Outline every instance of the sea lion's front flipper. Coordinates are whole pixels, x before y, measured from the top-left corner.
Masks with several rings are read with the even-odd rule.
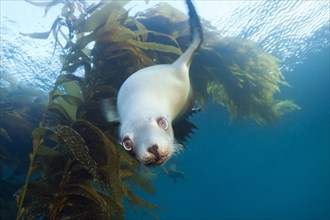
[[[107,120],[107,121],[113,124],[119,124],[119,117],[117,113],[115,103],[111,98],[107,98],[102,101],[102,106],[104,114],[105,112],[105,116]]]
[[[173,127],[175,138],[179,143],[183,143],[188,141],[188,138],[190,138],[192,134],[196,133],[193,131],[199,128],[193,123],[186,118],[182,120],[177,122]]]

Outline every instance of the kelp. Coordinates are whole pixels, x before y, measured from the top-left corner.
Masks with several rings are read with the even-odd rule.
[[[49,127],[40,127],[33,132],[33,151],[30,156],[31,161],[36,161],[30,165],[30,174],[37,169],[42,170],[40,179],[29,181],[23,189],[22,193],[17,196],[18,203],[20,204],[20,210],[17,217],[19,219],[31,219],[43,217],[53,219],[61,218],[72,219],[124,219],[125,209],[123,203],[123,198],[126,198],[136,209],[136,205],[146,208],[156,208],[157,206],[146,201],[137,196],[127,185],[126,181],[134,182],[136,186],[141,186],[149,192],[154,193],[154,188],[148,183],[148,179],[144,178],[140,178],[140,174],[137,168],[139,166],[138,162],[129,156],[100,130],[92,124],[83,120],[76,120],[69,126],[60,125]]]
[[[101,111],[94,115],[87,114],[90,106],[87,100],[90,94],[86,93],[86,81],[79,77],[69,74],[59,76],[53,90],[49,93],[50,99],[43,116],[43,120],[39,127],[33,133],[33,151],[30,155],[30,165],[25,185],[16,197],[19,208],[17,219],[47,218],[52,219],[62,218],[75,219],[123,219],[125,215],[125,209],[123,199],[127,200],[136,211],[140,207],[149,212],[157,206],[144,200],[134,193],[130,186],[137,186],[151,193],[156,193],[147,175],[142,175],[139,163],[118,146],[116,139],[116,135],[109,126],[107,130],[103,131],[88,120],[97,123],[98,115],[101,115]]]
[[[196,82],[195,84],[207,91],[207,95],[211,95],[213,101],[227,108],[230,115],[231,122],[235,119],[244,120],[249,119],[253,119],[260,124],[268,124],[276,122],[283,114],[300,108],[290,100],[278,100],[274,98],[275,94],[280,92],[280,86],[289,86],[284,78],[278,65],[279,61],[276,57],[266,53],[252,41],[226,37],[217,42],[210,43],[207,47],[202,48],[195,58],[205,65],[201,66],[197,62],[193,64],[193,76],[197,76],[197,72],[203,72],[211,78],[211,81],[201,77],[191,78]],[[198,95],[203,95],[202,100],[207,98],[206,93]]]
[[[39,128],[33,132],[33,150],[30,155],[30,166],[24,187],[17,197],[19,208],[17,219],[45,218],[54,219],[123,219],[125,215],[124,198],[128,201],[136,211],[140,206],[145,213],[157,217],[148,210],[158,207],[137,196],[131,187],[137,186],[150,193],[155,193],[149,177],[137,162],[117,145],[117,127],[107,123],[102,111],[102,100],[109,98],[115,103],[117,92],[122,84],[131,74],[144,67],[160,63],[171,63],[190,45],[190,36],[187,18],[182,12],[164,3],[132,17],[124,7],[128,1],[101,1],[96,5],[88,6],[86,1],[53,1],[44,3],[28,0],[45,8],[45,13],[54,5],[62,4],[63,9],[59,18],[55,20],[49,32],[26,34],[35,38],[46,38],[52,31],[57,44],[60,36],[66,40],[65,46],[60,44],[64,52],[60,55],[62,71],[49,95],[49,101]],[[274,95],[280,91],[280,86],[288,86],[279,68],[279,61],[252,42],[243,39],[223,37],[205,21],[203,21],[205,42],[195,56],[191,68],[191,80],[199,103],[203,108],[209,99],[228,109],[231,119],[252,119],[261,124],[272,123],[285,113],[299,108],[292,101],[275,99]],[[183,126],[195,130],[194,125],[188,122]],[[187,141],[187,133],[179,139]],[[68,28],[69,32],[65,35],[63,27]]]

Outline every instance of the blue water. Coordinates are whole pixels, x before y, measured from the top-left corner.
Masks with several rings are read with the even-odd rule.
[[[329,77],[330,73],[329,60],[329,1],[318,1],[313,7],[313,1],[285,1],[281,4],[274,1],[247,1],[232,9],[232,16],[218,17],[212,22],[227,35],[242,37],[255,40],[268,51],[278,56],[283,60],[282,67],[286,79],[292,87],[283,87],[278,97],[294,100],[302,109],[288,114],[275,124],[267,126],[260,126],[251,121],[230,123],[227,111],[211,103],[203,111],[192,118],[199,129],[189,142],[178,158],[177,169],[185,172],[187,180],[179,179],[175,182],[159,170],[155,183],[157,194],[151,195],[141,192],[142,197],[162,207],[154,212],[162,219],[304,219],[308,220],[329,219],[329,175]],[[22,13],[27,13],[28,10],[15,13],[14,6],[5,1],[8,5],[2,5],[1,32],[1,88],[23,83],[40,88],[45,91],[49,90],[59,70],[59,62],[54,59],[51,63],[54,42],[49,42],[27,39],[19,35],[19,28],[24,29],[24,23],[20,23]],[[127,206],[127,219],[141,219],[141,213],[136,214]],[[303,8],[304,4],[312,4],[305,6],[306,11],[300,15],[294,9],[299,7]],[[4,6],[11,10],[4,13]],[[276,25],[283,28],[275,29]],[[146,215],[145,219],[152,218]],[[42,9],[39,14],[43,14]]]
[[[272,126],[258,126],[250,122],[229,124],[227,112],[216,106],[209,106],[205,111],[193,118],[200,129],[180,157],[178,168],[186,172],[187,180],[174,183],[167,176],[161,176],[156,182],[158,192],[151,200],[168,209],[164,212],[160,211],[158,215],[165,219],[312,219],[329,219],[329,54],[329,50],[325,49],[318,53],[310,55],[304,64],[297,66],[295,70],[288,75],[287,79],[293,87],[290,91],[282,91],[293,99],[301,106],[301,110],[287,115],[278,123]]]

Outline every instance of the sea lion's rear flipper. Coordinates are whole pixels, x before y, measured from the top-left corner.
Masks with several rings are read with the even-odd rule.
[[[174,65],[182,66],[184,65],[188,67],[188,69],[191,63],[192,59],[192,58],[197,49],[199,48],[203,40],[203,36],[202,27],[199,18],[195,9],[191,1],[192,0],[186,0],[186,3],[188,7],[189,11],[189,17],[191,37],[192,38],[191,43],[187,50],[174,62]]]

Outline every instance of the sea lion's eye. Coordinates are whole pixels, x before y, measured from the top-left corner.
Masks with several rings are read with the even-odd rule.
[[[127,137],[126,136],[123,140],[122,144],[125,150],[130,151],[133,149],[133,143],[131,139]]]
[[[166,119],[162,117],[157,120],[158,126],[166,130],[168,129],[168,123]]]

